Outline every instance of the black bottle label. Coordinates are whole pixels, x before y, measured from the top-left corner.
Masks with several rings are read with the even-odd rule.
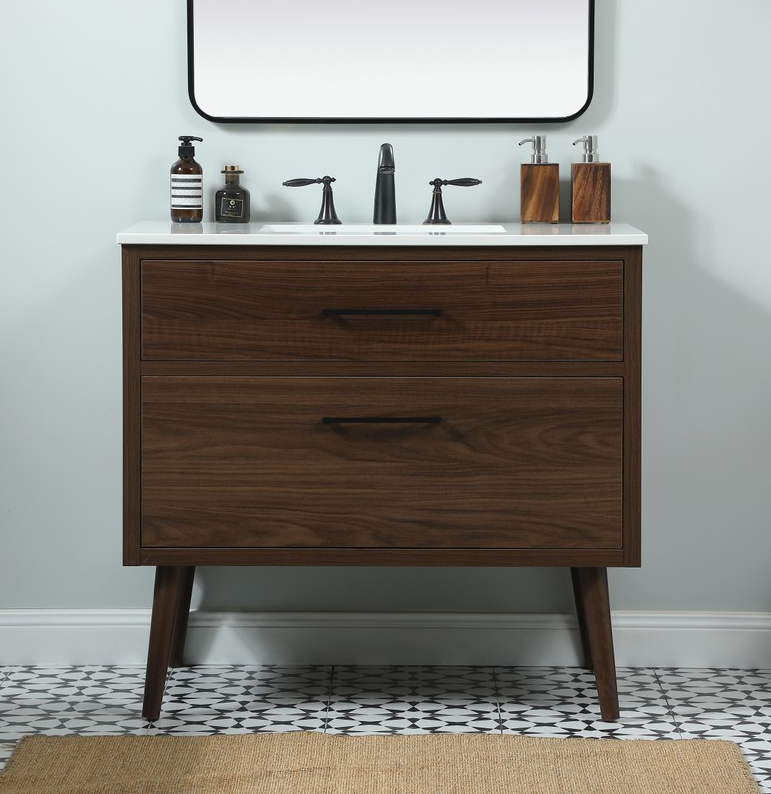
[[[224,197],[220,199],[219,215],[223,218],[231,218],[240,219],[244,217],[244,199]]]

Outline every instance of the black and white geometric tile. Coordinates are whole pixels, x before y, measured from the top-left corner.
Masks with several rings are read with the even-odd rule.
[[[678,730],[653,670],[621,668],[617,671],[620,717],[615,723],[602,720],[598,703],[593,673],[583,669],[571,668],[495,668],[503,732],[537,736],[599,738],[679,738]]]
[[[765,783],[764,791],[771,791],[771,670],[676,669],[660,671],[659,676],[683,738],[718,738],[736,742],[741,747],[757,779]]]
[[[63,668],[17,667],[4,669],[5,676],[0,683],[0,743],[14,742],[26,735],[41,733],[48,735],[91,734],[119,734],[143,732],[147,724],[139,712],[143,690],[142,671],[136,667],[126,668],[91,667]]]
[[[166,688],[161,718],[148,728],[149,733],[174,734],[280,732],[324,729],[332,671],[331,667],[230,666],[178,668],[172,672]]]
[[[0,667],[0,769],[19,740],[25,735],[150,734],[194,735],[311,730],[342,734],[445,733],[510,733],[537,736],[658,739],[689,738],[729,739],[740,745],[764,793],[771,794],[771,670],[618,668],[620,715],[618,722],[605,722],[600,715],[593,674],[580,668],[538,667],[386,666],[222,666],[183,667],[169,672],[161,718],[152,724],[140,717],[145,670],[140,667]]]
[[[356,667],[342,666],[334,669],[326,727],[328,733],[363,734],[501,732],[493,668],[425,666]]]

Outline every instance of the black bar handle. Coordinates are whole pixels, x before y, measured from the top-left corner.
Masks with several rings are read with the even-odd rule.
[[[482,184],[482,180],[474,178],[465,178],[451,179],[449,180],[440,178],[436,178],[428,183],[436,188],[447,185],[456,186],[462,186],[467,187]]]
[[[383,417],[371,416],[327,417],[322,417],[322,422],[326,424],[431,424],[436,425],[441,422],[441,417],[435,416],[419,416],[415,417],[393,416],[395,417],[387,416]]]
[[[378,316],[434,316],[438,317],[442,315],[442,309],[359,309],[352,308],[348,309],[323,309],[322,314],[326,316],[365,316],[369,315]]]
[[[298,178],[296,179],[292,179],[282,182],[283,186],[295,187],[299,187],[306,186],[314,184],[322,184],[322,178]]]
[[[456,179],[446,180],[445,184],[453,186],[462,186],[466,187],[470,186],[474,186],[482,184],[482,180],[473,178],[462,178]]]

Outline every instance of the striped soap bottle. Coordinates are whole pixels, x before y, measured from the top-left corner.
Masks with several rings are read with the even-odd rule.
[[[195,149],[191,141],[202,141],[202,138],[193,136],[178,136],[181,143],[178,149],[179,158],[172,166],[170,170],[170,204],[171,218],[172,222],[189,223],[201,222],[203,218],[203,170],[199,163],[194,159]]]

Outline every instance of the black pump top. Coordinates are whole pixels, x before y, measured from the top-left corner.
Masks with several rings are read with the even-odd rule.
[[[191,142],[196,141],[203,142],[202,138],[194,136],[179,136],[179,140],[183,143],[178,147],[178,153],[180,157],[192,157],[195,153],[195,149]]]

